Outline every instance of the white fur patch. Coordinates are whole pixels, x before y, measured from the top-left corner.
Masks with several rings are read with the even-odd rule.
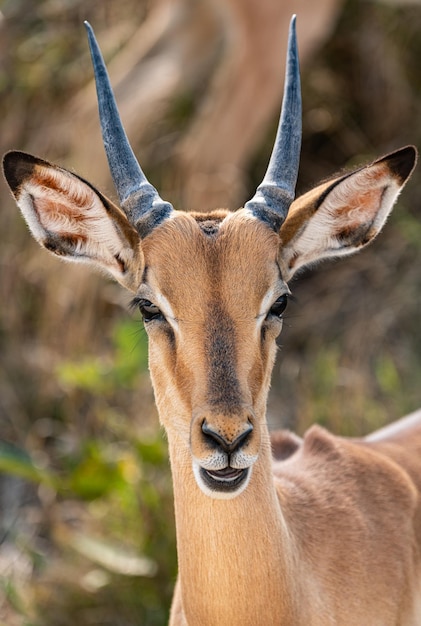
[[[124,263],[130,262],[134,255],[133,249],[127,245],[119,235],[112,219],[108,214],[99,196],[87,185],[69,173],[37,165],[36,175],[22,185],[18,203],[32,233],[41,244],[45,244],[53,234],[57,240],[71,238],[73,245],[72,252],[63,257],[77,262],[90,260],[106,266],[114,274],[121,274],[121,269],[117,257]],[[51,188],[47,185],[51,181]],[[45,178],[46,184],[42,183]]]
[[[400,192],[400,187],[383,165],[379,165],[363,169],[350,176],[338,184],[328,195],[317,210],[302,227],[291,241],[281,252],[281,259],[287,281],[301,267],[312,264],[326,258],[352,254],[363,245],[363,232],[361,241],[358,240],[358,229],[367,225],[372,239],[381,230]],[[349,230],[349,240],[340,235]],[[356,236],[353,241],[353,232]]]

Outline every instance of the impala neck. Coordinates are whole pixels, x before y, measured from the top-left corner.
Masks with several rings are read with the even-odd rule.
[[[267,433],[266,444],[253,468],[253,473],[249,484],[245,491],[235,498],[227,500],[214,499],[206,495],[198,488],[191,469],[191,456],[187,447],[170,435],[169,440],[170,456],[173,476],[179,569],[179,581],[184,615],[188,625],[215,626],[230,625],[253,626],[260,624],[288,624],[292,620],[294,579],[292,572],[292,547],[272,478],[269,438]],[[230,614],[227,619],[227,606]]]

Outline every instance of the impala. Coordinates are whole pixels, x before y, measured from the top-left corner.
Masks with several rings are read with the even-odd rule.
[[[381,229],[416,161],[416,150],[410,145],[355,171],[333,178],[294,200],[301,139],[301,101],[294,17],[291,23],[284,97],[280,123],[268,170],[254,197],[237,211],[219,210],[204,214],[175,211],[148,182],[131,149],[121,123],[105,66],[92,30],[87,26],[95,75],[104,145],[119,198],[120,208],[79,176],[26,153],[10,152],[4,158],[5,177],[35,238],[51,252],[70,260],[85,262],[103,269],[133,293],[149,337],[149,363],[160,419],[167,433],[174,488],[179,570],[170,618],[170,626],[412,626],[421,624],[421,411],[361,440],[344,439],[314,425],[301,439],[287,432],[269,433],[265,417],[266,400],[282,318],[290,294],[288,283],[298,270],[325,258],[347,255],[367,245]]]

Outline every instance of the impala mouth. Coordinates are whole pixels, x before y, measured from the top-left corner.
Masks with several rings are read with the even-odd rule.
[[[228,492],[233,492],[244,486],[249,476],[249,472],[250,468],[238,469],[229,466],[220,470],[207,470],[202,467],[200,469],[200,476],[204,483],[211,491]]]

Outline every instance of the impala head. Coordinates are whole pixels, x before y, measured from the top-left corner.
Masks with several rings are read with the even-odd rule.
[[[236,212],[221,210],[206,214],[175,211],[147,180],[132,152],[120,120],[107,73],[91,28],[87,26],[96,80],[101,124],[106,152],[120,202],[120,209],[83,179],[61,168],[21,152],[7,153],[4,162],[5,177],[35,238],[50,251],[69,260],[88,262],[106,271],[134,294],[134,302],[139,306],[149,338],[150,368],[160,415],[174,451],[182,457],[185,471],[192,472],[201,491],[216,498],[234,498],[246,488],[260,459],[269,459],[269,441],[265,418],[265,406],[278,336],[289,294],[288,283],[297,270],[324,258],[349,254],[370,242],[382,227],[399,192],[414,167],[416,150],[408,146],[366,167],[326,182],[298,199],[294,199],[301,139],[301,104],[294,18],[291,24],[283,106],[277,137],[267,172],[254,197]]]

